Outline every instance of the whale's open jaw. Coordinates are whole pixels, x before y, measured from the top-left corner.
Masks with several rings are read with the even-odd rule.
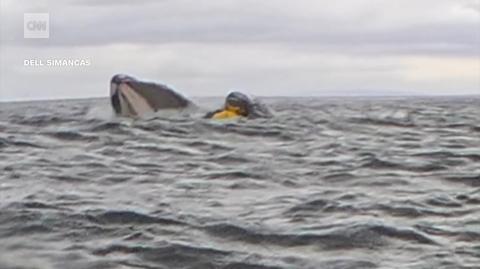
[[[129,117],[136,117],[155,112],[161,109],[176,109],[185,108],[191,104],[190,101],[173,90],[166,85],[148,82],[143,82],[126,75],[115,75],[111,80],[110,91],[111,103],[114,111],[117,115]]]

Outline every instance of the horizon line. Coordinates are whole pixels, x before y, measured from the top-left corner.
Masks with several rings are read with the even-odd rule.
[[[387,95],[377,94],[363,95],[359,94],[329,95],[311,95],[307,94],[303,95],[253,95],[253,97],[266,98],[309,98],[313,97],[318,98],[401,98],[420,97],[424,97],[426,98],[431,97],[435,98],[450,97],[480,97],[480,93],[478,94],[473,93],[471,94],[427,94],[417,93],[415,94],[395,94]],[[20,99],[0,100],[0,103],[11,103],[34,102],[64,101],[85,100],[90,99],[94,99],[109,98],[109,96],[90,96],[88,97],[65,97],[53,98],[25,99]],[[201,96],[192,96],[189,98],[216,98],[225,97],[222,95],[205,95]]]

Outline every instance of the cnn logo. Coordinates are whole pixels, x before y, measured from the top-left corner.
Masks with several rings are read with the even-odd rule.
[[[24,38],[49,38],[49,13],[24,13]]]

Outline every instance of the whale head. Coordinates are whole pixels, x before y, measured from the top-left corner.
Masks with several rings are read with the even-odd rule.
[[[112,77],[110,84],[110,97],[112,107],[116,115],[131,117],[141,116],[148,113],[152,113],[162,109],[179,109],[188,107],[191,103],[190,101],[166,85],[156,83],[140,81],[133,77],[122,74],[117,74]]]

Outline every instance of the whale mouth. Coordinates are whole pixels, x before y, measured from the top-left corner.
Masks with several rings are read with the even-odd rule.
[[[155,112],[161,109],[176,109],[185,108],[191,104],[189,100],[182,96],[166,85],[149,82],[144,82],[127,75],[119,74],[112,77],[111,81],[110,90],[111,103],[114,111],[117,115],[131,117],[143,116],[142,115]]]

